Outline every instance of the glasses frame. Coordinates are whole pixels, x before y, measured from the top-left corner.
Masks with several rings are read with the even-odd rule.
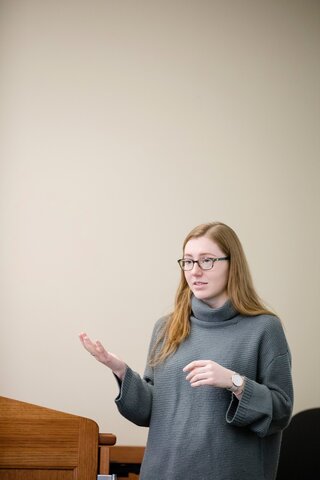
[[[209,268],[204,268],[199,264],[200,260],[186,259],[185,258],[179,259],[177,261],[182,271],[192,271],[195,263],[198,264],[199,268],[203,271],[207,271],[212,269],[214,266],[215,262],[228,260],[231,258],[228,256],[224,256],[226,257],[203,257],[203,259],[210,260],[212,261],[212,266]],[[184,261],[188,261],[192,262],[192,267],[189,269],[184,269],[182,265],[183,260]]]

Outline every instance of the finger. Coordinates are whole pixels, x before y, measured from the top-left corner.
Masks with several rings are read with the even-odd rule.
[[[198,372],[194,375],[190,376],[190,378],[186,377],[188,378],[185,379],[191,383],[193,383],[199,380],[203,380],[208,379],[208,373],[206,372]]]
[[[190,382],[191,387],[197,387],[205,385],[208,385],[208,380],[206,379],[202,380],[199,380],[195,382],[191,383]]]
[[[96,341],[94,345],[95,347],[95,351],[100,360],[105,360],[109,358],[109,353],[103,346],[99,341]]]
[[[191,380],[196,378],[200,376],[200,374],[202,379],[204,375],[205,377],[207,374],[206,370],[203,368],[195,368],[197,369],[193,369],[186,377],[186,380],[191,381]]]
[[[97,340],[95,343],[95,346],[98,352],[101,353],[106,352],[105,348],[103,346],[100,341]]]
[[[86,348],[90,350],[95,349],[95,345],[94,344],[89,337],[86,337],[83,339],[83,343],[85,347]]]
[[[199,367],[203,367],[207,365],[208,361],[206,360],[198,360],[194,361],[185,366],[183,369],[184,372],[191,371],[195,368]]]
[[[86,342],[91,341],[87,334],[83,332],[79,334],[79,338],[82,343]]]
[[[88,335],[84,332],[82,332],[78,334],[78,336],[82,344],[84,342],[84,338]]]
[[[96,346],[86,334],[85,336],[83,336],[81,340],[84,347],[89,353],[95,356],[98,354]]]
[[[112,358],[116,359],[116,357],[105,349],[101,343],[102,342],[96,341],[94,345],[95,347],[95,355],[98,360],[103,363],[107,365],[108,365],[110,361]]]

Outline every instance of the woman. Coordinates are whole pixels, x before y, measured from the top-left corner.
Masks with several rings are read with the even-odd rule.
[[[241,243],[233,230],[221,222],[199,225],[188,234],[183,245],[183,257],[178,261],[182,270],[173,313],[157,322],[151,340],[147,367],[143,379],[121,360],[104,349],[100,342],[93,343],[85,333],[80,334],[81,342],[88,351],[112,370],[118,379],[120,388],[116,403],[121,414],[138,425],[149,427],[148,440],[140,475],[140,480],[275,480],[281,439],[281,431],[287,426],[291,416],[293,399],[290,353],[280,320],[263,305],[255,291]]]

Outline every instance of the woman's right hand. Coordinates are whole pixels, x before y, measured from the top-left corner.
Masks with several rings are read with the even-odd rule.
[[[107,351],[99,341],[94,342],[90,339],[86,333],[83,332],[79,334],[79,338],[82,344],[86,350],[100,362],[102,363],[112,370],[115,375],[121,380],[123,380],[126,369],[126,365],[123,361],[113,354]]]

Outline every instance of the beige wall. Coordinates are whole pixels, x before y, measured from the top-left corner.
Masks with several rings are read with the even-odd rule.
[[[76,335],[83,329],[142,373],[152,327],[157,318],[170,311],[179,275],[177,261],[184,236],[195,224],[222,219],[236,229],[245,247],[259,294],[281,315],[292,350],[296,396],[295,411],[320,404],[319,364],[319,83],[320,3],[309,0],[258,1],[92,1],[6,0],[0,2],[1,88],[0,238],[1,324],[0,353],[0,394],[93,418],[99,423],[101,430],[117,433],[119,443],[136,444],[145,442],[146,430],[130,424],[119,415],[113,402],[118,390],[112,375],[83,351]]]

